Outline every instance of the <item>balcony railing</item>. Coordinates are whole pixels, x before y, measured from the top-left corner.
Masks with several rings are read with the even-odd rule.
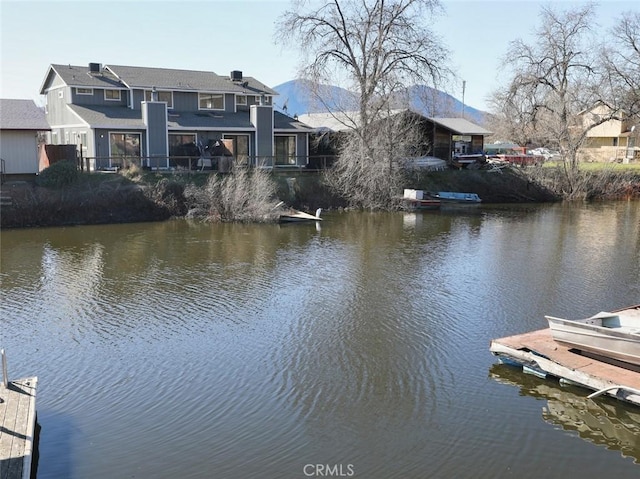
[[[175,156],[136,157],[132,156],[106,157],[85,157],[80,160],[82,169],[89,171],[115,171],[137,167],[143,169],[157,171],[178,171],[191,172],[216,171],[222,173],[230,172],[234,168],[291,169],[319,170],[330,167],[334,161],[334,156],[324,155],[326,156],[299,156],[283,158],[275,156],[247,156],[238,158],[229,156],[207,157]]]

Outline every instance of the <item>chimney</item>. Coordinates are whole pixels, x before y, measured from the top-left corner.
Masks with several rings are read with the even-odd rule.
[[[241,82],[243,78],[243,76],[242,71],[234,70],[230,72],[230,79],[235,82]]]

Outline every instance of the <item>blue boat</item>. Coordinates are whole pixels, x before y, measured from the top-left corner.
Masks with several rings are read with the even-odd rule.
[[[441,191],[436,193],[431,193],[430,196],[440,200],[442,204],[450,204],[471,205],[475,206],[480,204],[482,200],[476,193],[456,192],[451,192]]]

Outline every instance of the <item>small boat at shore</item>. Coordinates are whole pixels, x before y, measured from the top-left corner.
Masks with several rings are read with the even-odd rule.
[[[605,358],[612,359],[640,366],[640,305],[609,312],[600,312],[590,317],[582,319],[566,319],[550,316],[544,316],[547,320],[554,340],[579,350],[583,351]]]
[[[411,210],[434,210],[440,208],[441,200],[431,197],[421,190],[409,189],[404,189],[402,200],[406,207]]]
[[[408,209],[417,210],[434,210],[439,209],[441,205],[441,201],[433,198],[419,199],[403,198],[403,200]]]
[[[299,210],[291,209],[280,214],[279,219],[280,222],[299,222],[318,221],[322,221],[322,218],[320,216],[322,209],[318,208],[315,213],[315,215],[310,214]]]
[[[441,191],[436,193],[428,193],[429,197],[440,200],[442,204],[461,205],[465,205],[476,206],[480,205],[482,200],[476,193],[460,192]]]

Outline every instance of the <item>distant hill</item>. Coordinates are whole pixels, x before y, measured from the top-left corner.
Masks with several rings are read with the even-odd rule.
[[[357,109],[356,97],[352,92],[336,86],[328,85],[322,85],[322,97],[328,106],[314,103],[309,92],[308,83],[303,80],[291,80],[272,88],[278,92],[279,96],[275,98],[275,105],[277,109],[291,116],[309,113],[316,113],[330,111],[347,111]],[[425,85],[417,85],[408,88],[406,92],[408,96],[410,108],[415,111],[427,117],[462,117],[463,103],[451,95]],[[485,112],[465,104],[464,109],[464,117],[474,123],[483,124]]]
[[[327,105],[316,104],[310,94],[310,89],[307,82],[303,80],[292,80],[272,88],[280,94],[275,99],[275,107],[291,116],[309,113],[316,113],[340,110],[347,111],[357,109],[357,104],[356,97],[352,92],[336,86],[326,85],[321,85],[321,95]]]

